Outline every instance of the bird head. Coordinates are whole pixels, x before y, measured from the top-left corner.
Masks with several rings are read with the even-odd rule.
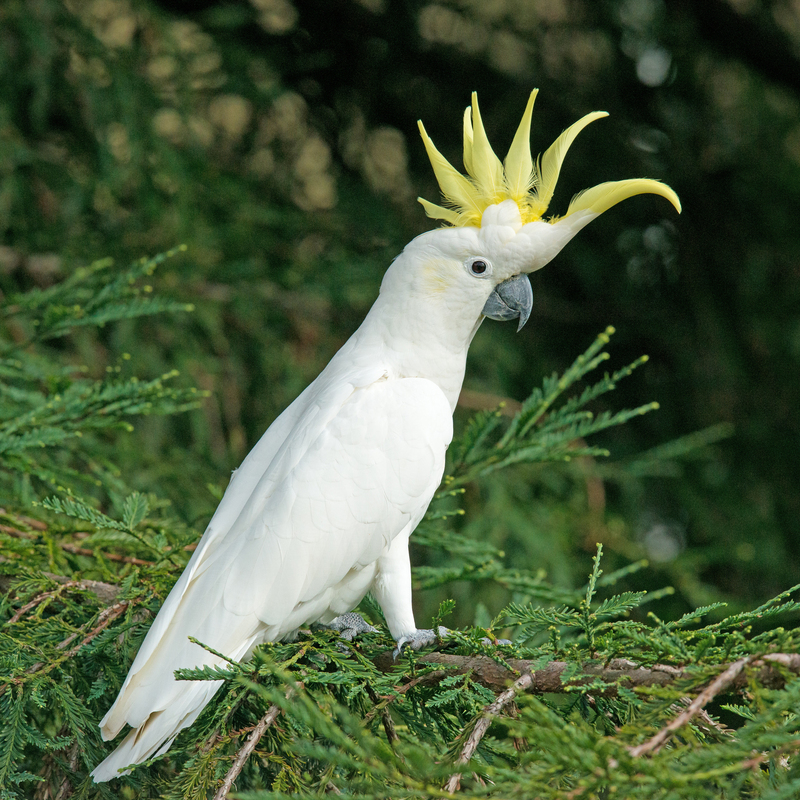
[[[527,274],[546,266],[586,224],[619,202],[636,194],[651,193],[665,197],[680,213],[681,207],[676,193],[666,184],[648,178],[606,182],[581,192],[572,199],[564,215],[545,217],[567,151],[580,131],[593,121],[608,115],[604,112],[591,112],[565,130],[545,152],[534,161],[530,147],[531,116],[538,89],[531,94],[506,158],[502,164],[491,147],[483,125],[475,92],[464,114],[463,159],[467,174],[460,173],[440,153],[419,121],[419,129],[443,196],[442,206],[418,198],[429,217],[443,221],[446,227],[424,234],[411,243],[423,266],[421,280],[426,291],[441,292],[457,287],[457,296],[482,310],[482,315],[495,319],[518,319],[521,329],[531,312],[532,294]]]

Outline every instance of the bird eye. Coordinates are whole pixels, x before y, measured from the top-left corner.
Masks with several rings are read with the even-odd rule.
[[[491,274],[491,265],[484,259],[475,259],[467,262],[467,268],[470,273],[475,276],[486,277]]]

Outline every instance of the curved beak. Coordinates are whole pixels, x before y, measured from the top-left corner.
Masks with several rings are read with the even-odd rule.
[[[492,319],[502,321],[519,318],[518,332],[525,325],[529,318],[532,308],[533,295],[529,279],[526,274],[521,274],[497,285],[489,297],[482,311],[483,315]]]

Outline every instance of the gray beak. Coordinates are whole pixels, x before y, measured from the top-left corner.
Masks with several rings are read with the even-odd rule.
[[[526,274],[521,274],[497,285],[489,297],[482,311],[483,315],[492,319],[502,321],[519,318],[518,332],[525,325],[529,318],[532,308],[533,295],[529,279]]]

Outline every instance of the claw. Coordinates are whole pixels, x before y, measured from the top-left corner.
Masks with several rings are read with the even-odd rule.
[[[379,630],[368,623],[357,613],[351,612],[338,616],[325,625],[322,626],[339,632],[341,638],[347,641],[352,642],[355,637],[362,633],[375,632]]]
[[[430,629],[418,629],[410,634],[402,636],[397,640],[396,647],[393,652],[393,659],[396,660],[402,651],[403,647],[407,645],[416,651],[428,646],[436,644],[439,639],[443,639],[447,637],[449,633],[448,629],[440,625],[437,631]]]

